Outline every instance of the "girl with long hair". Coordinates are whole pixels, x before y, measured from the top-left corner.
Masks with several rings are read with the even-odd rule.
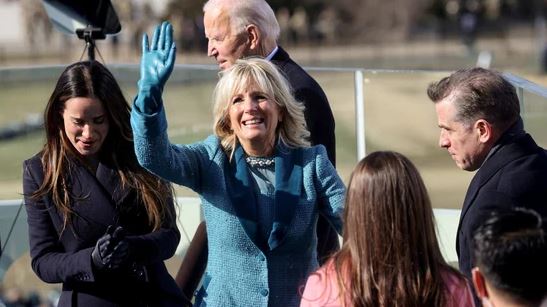
[[[386,151],[372,153],[359,162],[352,174],[347,190],[344,215],[343,246],[325,265],[309,277],[302,296],[301,306],[402,306],[406,307],[439,306],[474,306],[469,284],[460,273],[447,264],[442,256],[436,236],[434,216],[429,197],[423,181],[418,171],[411,161],[399,153]]]
[[[149,173],[138,164],[134,151],[130,119],[130,108],[112,74],[98,61],[72,63],[62,73],[44,111],[45,144],[39,153],[24,162],[23,188],[28,219],[30,247],[33,271],[46,283],[63,283],[59,306],[182,306],[184,300],[173,279],[168,273],[163,262],[174,254],[180,238],[176,223],[171,185]]]

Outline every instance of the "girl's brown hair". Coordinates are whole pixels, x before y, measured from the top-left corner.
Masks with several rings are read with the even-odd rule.
[[[448,293],[442,277],[441,272],[455,273],[464,282],[463,277],[448,265],[443,258],[438,244],[432,207],[425,185],[418,171],[411,161],[399,153],[386,151],[372,153],[358,163],[352,174],[347,191],[345,208],[344,241],[342,248],[333,259],[344,306],[447,306]]]

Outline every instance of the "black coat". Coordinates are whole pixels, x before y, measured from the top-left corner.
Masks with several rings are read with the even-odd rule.
[[[487,159],[477,172],[471,182],[466,195],[461,214],[458,228],[456,249],[459,257],[459,267],[462,273],[470,278],[473,265],[473,233],[490,215],[492,211],[501,210],[517,207],[523,207],[535,210],[546,219],[547,213],[547,153],[535,143],[531,136],[526,133],[501,143],[501,147]]]
[[[72,163],[68,185],[74,200],[72,206],[74,212],[71,224],[63,230],[63,219],[53,203],[50,194],[37,200],[29,196],[38,189],[44,178],[40,155],[24,161],[23,187],[28,218],[30,249],[33,269],[40,279],[49,283],[63,283],[59,306],[181,306],[183,302],[182,294],[167,270],[163,261],[171,257],[175,252],[181,235],[175,225],[163,227],[156,231],[152,231],[148,223],[142,202],[138,201],[134,190],[122,190],[116,170],[104,164],[100,163],[95,175],[77,162]],[[108,225],[119,225],[124,227],[128,234],[133,252],[132,265],[114,273],[98,272],[92,265],[91,254],[98,238],[105,234]]]
[[[307,125],[311,135],[311,141],[312,145],[322,144],[326,147],[328,156],[331,162],[335,167],[335,123],[333,114],[326,96],[324,92],[317,82],[300,66],[293,61],[285,50],[280,47],[271,60],[285,75],[294,92],[296,100],[302,102],[305,107],[304,113]]]

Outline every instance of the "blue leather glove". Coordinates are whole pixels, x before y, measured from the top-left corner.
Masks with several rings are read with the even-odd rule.
[[[173,29],[169,22],[164,22],[155,28],[150,47],[147,34],[143,34],[142,47],[142,53],[140,73],[140,79],[138,82],[139,91],[138,96],[135,100],[135,106],[142,112],[150,114],[158,111],[162,103],[161,96],[163,88],[169,77],[174,67],[176,55],[176,48],[173,39]]]

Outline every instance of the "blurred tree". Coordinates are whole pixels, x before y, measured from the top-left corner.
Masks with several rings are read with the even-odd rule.
[[[401,0],[338,0],[335,5],[339,13],[344,31],[349,39],[365,41],[395,40],[408,39],[414,26],[417,22],[426,12],[431,0],[417,0],[413,1]]]
[[[204,0],[196,1],[192,1],[170,0],[165,11],[167,15],[162,18],[170,20],[174,28],[175,38],[177,44],[181,50],[190,51],[195,51],[204,52],[207,47],[207,42],[204,33],[203,21],[202,19],[203,13],[202,9],[205,2]]]
[[[204,0],[196,1],[188,1],[174,0],[170,0],[168,4],[168,8],[166,11],[170,14],[176,14],[191,18],[202,15],[202,9],[205,2]]]
[[[278,16],[282,16],[280,21],[278,17],[278,21],[283,22],[282,29],[290,33],[282,33],[281,41],[284,43],[295,43],[316,42],[320,40],[319,34],[315,25],[319,22],[321,13],[328,8],[336,6],[336,3],[326,0],[303,0],[299,1],[283,0],[271,0],[266,2],[268,2],[276,14]],[[306,29],[295,29],[294,26],[290,26],[290,22],[296,22],[297,24],[302,21],[303,14],[305,17]],[[287,24],[286,21],[287,16],[294,19]],[[302,36],[304,32],[306,37],[298,38]],[[299,28],[298,24],[295,28]]]

